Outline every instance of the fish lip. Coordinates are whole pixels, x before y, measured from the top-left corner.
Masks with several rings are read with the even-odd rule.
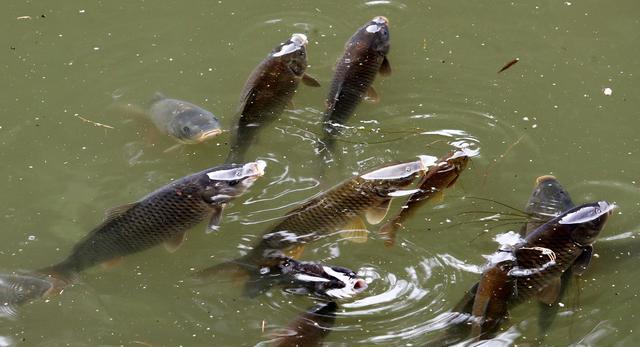
[[[553,180],[557,180],[557,178],[555,176],[551,175],[543,175],[536,178],[535,185],[539,185],[543,182]]]
[[[387,17],[383,16],[377,16],[372,19],[372,22],[374,22],[378,24],[385,24],[385,25],[389,26],[389,21]]]
[[[300,33],[294,33],[287,42],[284,43],[280,46],[278,51],[272,53],[272,57],[279,57],[284,56],[305,48],[308,42],[307,35]]]
[[[289,40],[297,46],[306,46],[308,43],[308,39],[306,35],[301,33],[294,33]]]
[[[222,129],[218,128],[202,132],[198,137],[196,140],[196,142],[202,142],[210,138],[220,134],[223,132]]]

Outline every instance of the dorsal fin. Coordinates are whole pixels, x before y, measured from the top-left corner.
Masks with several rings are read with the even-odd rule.
[[[105,212],[105,216],[104,221],[105,223],[110,221],[120,216],[132,208],[136,206],[139,202],[134,202],[132,203],[131,203],[115,207],[109,209]]]

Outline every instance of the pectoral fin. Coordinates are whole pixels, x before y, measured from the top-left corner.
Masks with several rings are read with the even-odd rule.
[[[287,103],[287,104],[286,108],[290,110],[294,110],[295,108],[295,102],[294,104],[293,100],[289,100]]]
[[[593,246],[585,246],[582,251],[582,252],[574,262],[572,266],[572,270],[574,275],[581,276],[585,272],[589,265],[591,261],[593,254]]]
[[[545,304],[549,305],[553,305],[557,303],[559,299],[561,292],[562,286],[561,279],[559,276],[554,278],[551,282],[540,291],[538,292],[537,297],[539,301]]]
[[[104,269],[110,269],[117,266],[123,262],[124,257],[123,257],[119,256],[121,257],[116,257],[106,261],[101,264]]]
[[[365,243],[368,239],[368,230],[367,230],[363,220],[359,217],[356,216],[346,225],[342,231],[342,235],[347,239],[352,242],[359,243]]]
[[[185,145],[182,143],[178,143],[174,145],[169,147],[162,152],[165,153],[169,153],[174,151],[178,149],[183,147]]]
[[[389,76],[391,73],[392,72],[390,64],[388,58],[385,56],[379,70],[380,75],[385,76]]]
[[[170,253],[174,253],[183,243],[185,239],[186,233],[187,232],[182,232],[177,234],[172,238],[164,242],[165,247]]]
[[[379,102],[379,98],[378,94],[375,89],[371,86],[366,91],[364,100],[370,102],[374,103],[378,103]]]
[[[373,225],[379,224],[385,217],[389,211],[390,205],[391,200],[389,199],[377,206],[373,207],[366,211],[365,215],[367,222]]]
[[[319,82],[313,77],[305,73],[302,77],[302,82],[306,85],[312,87],[319,87],[321,86]]]
[[[294,259],[299,259],[301,258],[305,248],[305,246],[301,244],[297,244],[283,253],[287,256]]]
[[[224,205],[217,205],[215,206],[214,206],[212,214],[207,228],[206,231],[207,234],[213,232],[218,231],[220,222],[221,222]]]
[[[104,223],[108,222],[120,216],[138,204],[138,202],[135,202],[131,203],[115,207],[107,210],[105,214]]]

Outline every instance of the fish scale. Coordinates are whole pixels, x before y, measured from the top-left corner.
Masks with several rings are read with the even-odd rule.
[[[358,176],[349,181],[339,185],[317,197],[312,199],[293,211],[287,214],[284,220],[269,230],[265,235],[271,235],[258,245],[251,254],[255,257],[254,261],[259,261],[265,250],[285,250],[298,244],[311,242],[327,234],[334,232],[348,224],[354,217],[358,217],[371,208],[378,206],[392,198],[380,195],[377,191],[392,191],[408,185],[416,178],[417,172],[405,178],[397,180],[366,180]],[[296,240],[289,240],[276,232],[285,231],[298,235]]]
[[[563,233],[551,233],[544,234],[537,238],[529,241],[521,247],[541,247],[553,251],[556,257],[555,261],[555,265],[551,265],[540,272],[521,278],[517,277],[515,282],[516,286],[514,294],[516,300],[526,300],[534,296],[554,279],[562,275],[580,255],[583,250],[567,235]],[[537,257],[518,257],[517,266],[527,269],[534,269],[543,267],[550,259],[546,256],[541,256]]]
[[[59,270],[79,272],[85,269],[121,256],[141,251],[171,239],[182,232],[195,226],[207,217],[212,211],[212,206],[204,201],[200,195],[188,195],[176,193],[182,191],[188,191],[196,189],[192,184],[179,184],[162,189],[122,214],[112,219],[90,232],[88,236],[74,247],[70,256],[55,269]]]

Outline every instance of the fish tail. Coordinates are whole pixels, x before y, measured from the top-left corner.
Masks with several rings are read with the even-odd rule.
[[[16,318],[18,307],[38,299],[62,292],[63,288],[72,281],[73,276],[69,273],[63,273],[54,266],[30,273],[16,273],[0,274],[0,317],[9,318]]]

